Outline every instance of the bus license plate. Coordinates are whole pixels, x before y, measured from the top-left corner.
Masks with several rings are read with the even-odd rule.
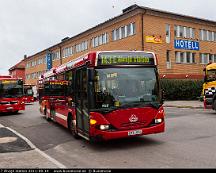
[[[135,131],[130,131],[128,132],[128,136],[139,135],[137,134],[142,134],[142,130],[133,130]]]
[[[8,107],[5,109],[9,110],[13,110],[13,107]]]

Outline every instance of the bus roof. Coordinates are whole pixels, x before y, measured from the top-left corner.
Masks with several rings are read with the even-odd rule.
[[[74,67],[77,67],[83,65],[87,62],[90,61],[88,62],[92,61],[91,63],[95,66],[97,66],[97,62],[96,62],[98,55],[98,54],[103,53],[141,53],[152,54],[154,57],[154,64],[157,65],[157,62],[155,53],[151,52],[143,51],[136,51],[120,50],[117,50],[113,51],[98,51],[90,52],[68,62],[56,68],[56,72],[58,73],[59,71],[60,73],[64,71],[65,70],[70,69]]]
[[[55,74],[59,74],[72,68],[81,66],[88,62],[90,62],[93,66],[97,66],[97,58],[100,53],[141,53],[152,54],[154,58],[154,64],[157,65],[157,62],[155,53],[146,51],[136,51],[120,50],[117,50],[113,51],[95,51],[87,53],[70,61],[59,66],[60,67],[50,69],[50,70],[43,74],[43,78],[46,78],[54,76]]]

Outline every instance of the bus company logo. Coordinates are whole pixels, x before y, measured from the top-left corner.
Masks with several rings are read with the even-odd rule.
[[[133,113],[129,119],[130,122],[137,122],[138,121],[138,117],[135,115]]]

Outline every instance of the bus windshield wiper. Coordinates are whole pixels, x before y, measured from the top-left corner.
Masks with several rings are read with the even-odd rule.
[[[126,103],[120,106],[120,108],[125,108],[134,107],[138,107],[149,106],[149,105],[153,107],[154,108],[158,109],[161,105],[157,102],[147,101],[138,101],[136,102]]]
[[[109,108],[104,108],[92,109],[89,111],[94,112],[108,113],[118,109],[120,107],[107,107]]]

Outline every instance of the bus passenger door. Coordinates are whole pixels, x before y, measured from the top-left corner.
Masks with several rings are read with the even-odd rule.
[[[89,136],[89,115],[88,106],[87,87],[87,69],[88,68],[84,67],[80,69],[79,68],[76,72],[75,85],[76,90],[75,94],[76,112],[76,118],[77,122],[78,132],[81,132],[81,134],[88,138]]]

